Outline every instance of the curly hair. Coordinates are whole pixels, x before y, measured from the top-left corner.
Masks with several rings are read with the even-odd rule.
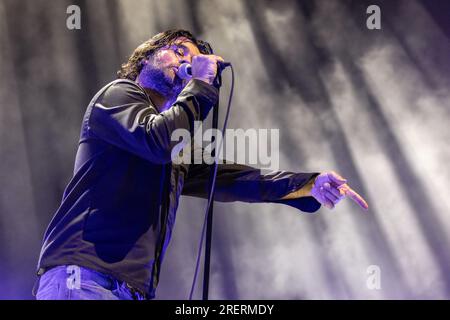
[[[201,54],[213,54],[212,49],[209,43],[195,38],[189,31],[181,29],[172,29],[157,34],[137,47],[128,59],[128,61],[122,64],[120,69],[117,73],[117,78],[135,80],[139,74],[143,66],[142,61],[164,46],[172,44],[177,38],[184,37],[196,44]]]

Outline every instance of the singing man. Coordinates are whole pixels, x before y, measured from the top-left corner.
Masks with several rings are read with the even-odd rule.
[[[210,167],[206,163],[176,164],[171,160],[172,148],[178,143],[170,138],[175,129],[185,129],[194,134],[194,122],[204,120],[218,99],[218,90],[214,83],[222,57],[213,54],[208,43],[197,39],[187,30],[169,30],[156,35],[136,48],[118,72],[118,79],[108,84],[95,94],[88,106],[82,122],[79,144],[75,160],[73,176],[64,192],[62,200],[45,233],[37,269],[38,278],[34,290],[37,299],[79,299],[138,300],[154,298],[166,249],[170,241],[180,195],[207,198]],[[365,209],[369,207],[361,196],[351,189],[344,178],[333,172],[299,173],[280,171],[264,174],[258,169],[239,164],[218,164],[215,194],[216,201],[270,202],[289,205],[306,212],[315,212],[322,205],[332,208],[345,197],[349,197]],[[178,75],[178,68],[183,63],[190,63],[192,79],[183,81]]]

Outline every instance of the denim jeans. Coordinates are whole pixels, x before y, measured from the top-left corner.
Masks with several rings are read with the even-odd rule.
[[[36,300],[144,300],[143,295],[128,286],[126,282],[119,281],[109,275],[86,268],[74,265],[58,266],[50,269],[43,274],[39,280],[39,287],[36,294]]]

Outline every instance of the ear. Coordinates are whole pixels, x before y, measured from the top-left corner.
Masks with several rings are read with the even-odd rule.
[[[140,63],[140,67],[143,67],[148,64],[148,58],[145,58],[141,60]]]

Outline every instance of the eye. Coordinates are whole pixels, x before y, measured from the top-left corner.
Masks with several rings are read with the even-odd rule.
[[[184,49],[181,47],[177,47],[175,51],[176,54],[182,56],[184,56]]]

